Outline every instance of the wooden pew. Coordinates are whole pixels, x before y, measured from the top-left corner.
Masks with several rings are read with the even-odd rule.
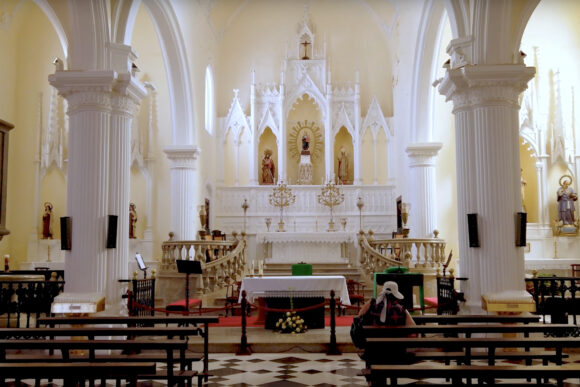
[[[462,336],[468,338],[475,334],[502,334],[511,333],[522,334],[525,338],[534,333],[556,333],[561,334],[575,332],[576,326],[568,324],[491,324],[474,324],[438,325],[397,326],[393,327],[381,326],[363,326],[363,334],[365,338],[414,337],[423,337],[428,334],[443,337],[455,337]],[[531,364],[532,360],[539,359],[545,364],[558,360],[554,352],[541,350],[530,351],[527,347],[525,351],[509,351],[499,352],[495,354],[496,359],[525,360],[527,364]],[[420,360],[441,360],[448,364],[454,359],[458,364],[467,360],[463,352],[437,351],[439,352],[425,352],[415,355]],[[367,367],[378,362],[373,351],[367,351],[364,356]],[[471,353],[471,359],[488,359],[487,353]]]
[[[431,378],[451,379],[450,385],[461,385],[464,378],[469,382],[472,378],[487,382],[490,386],[498,379],[521,379],[534,378],[540,380],[555,379],[557,386],[564,386],[563,380],[569,378],[580,378],[580,368],[576,365],[552,366],[521,366],[517,365],[509,366],[468,366],[464,365],[454,366],[430,366],[423,364],[413,365],[373,365],[370,369],[365,371],[365,375],[371,386],[385,386],[387,378],[391,385],[398,385],[398,378],[426,379]]]
[[[541,348],[547,351],[552,351],[554,356],[552,360],[557,364],[562,364],[563,352],[563,348],[576,348],[580,347],[580,338],[468,338],[446,338],[438,337],[402,338],[399,337],[395,338],[367,338],[366,351],[367,363],[371,366],[380,362],[380,360],[385,354],[385,348],[394,353],[402,353],[409,349],[439,349],[444,348],[448,351],[458,351],[457,359],[467,365],[471,364],[473,348],[482,348],[487,350],[486,357],[489,365],[494,365],[496,360],[496,350],[499,348],[517,348],[521,349],[534,348]],[[421,353],[416,354],[416,360],[421,360]]]
[[[158,372],[141,376],[148,379],[166,379],[171,384],[184,381],[191,386],[191,379],[196,376],[198,372],[181,370],[175,373],[173,367],[175,361],[174,352],[184,353],[188,344],[186,340],[95,340],[65,339],[45,340],[39,339],[13,340],[0,340],[0,364],[12,364],[8,355],[8,351],[26,351],[37,350],[60,351],[60,360],[66,362],[94,363],[101,362],[107,364],[106,357],[97,357],[96,350],[115,350],[135,352],[148,350],[165,351],[167,357],[163,360],[167,365],[166,373]],[[40,353],[36,359],[31,353],[26,362],[44,362],[49,363],[46,356]],[[87,356],[74,355],[71,351],[87,351]],[[200,378],[197,384],[201,384]]]
[[[79,317],[53,317],[41,318],[37,320],[37,326],[45,325],[52,327],[59,325],[88,325],[92,326],[101,325],[126,325],[130,327],[141,326],[155,326],[161,324],[176,324],[180,326],[204,326],[198,333],[203,339],[203,373],[201,374],[207,382],[209,374],[209,324],[219,322],[219,316],[200,316],[185,315],[181,316],[138,316],[134,317],[120,316],[101,316]]]
[[[195,327],[139,327],[135,328],[121,327],[85,327],[59,328],[0,328],[0,339],[38,339],[47,337],[51,339],[58,338],[79,337],[85,337],[92,341],[97,337],[116,337],[123,336],[131,338],[148,336],[172,338],[177,337],[184,339],[198,334],[199,328]],[[121,354],[105,355],[104,360],[129,361],[162,362],[165,358],[165,352],[152,353],[150,351],[143,353]],[[183,370],[187,369],[192,370],[192,362],[203,360],[203,355],[187,351],[177,354],[180,360],[180,369]],[[7,357],[6,361],[23,361],[31,358],[37,359],[27,354],[20,354]],[[51,359],[47,357],[47,361],[55,361],[59,359],[54,357]],[[96,356],[94,361],[100,361],[100,357]]]
[[[541,317],[536,315],[523,316],[521,315],[423,315],[419,316],[413,316],[413,319],[417,325],[430,324],[453,324],[476,323],[521,323],[523,324],[540,322]]]
[[[56,363],[27,363],[0,363],[0,384],[4,386],[7,380],[14,379],[15,383],[25,379],[35,379],[37,382],[42,379],[52,379],[63,380],[65,386],[75,386],[78,384],[83,385],[85,381],[101,380],[103,386],[106,379],[127,379],[130,386],[137,386],[137,381],[140,375],[151,374],[156,373],[156,364],[152,362],[144,363],[92,363],[88,362],[84,363],[60,362]]]

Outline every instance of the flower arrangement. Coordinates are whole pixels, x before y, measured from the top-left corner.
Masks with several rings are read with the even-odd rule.
[[[284,317],[279,319],[276,323],[276,330],[282,333],[289,333],[294,334],[299,333],[303,333],[307,330],[307,326],[304,324],[304,320],[294,311],[290,312],[291,311],[285,313]]]
[[[289,289],[290,293],[289,302],[290,300],[290,307],[291,311],[286,312],[285,315],[276,322],[276,330],[282,333],[289,333],[294,334],[299,333],[303,333],[307,330],[307,326],[304,324],[304,320],[294,311],[293,296],[292,292],[294,288],[290,287]]]

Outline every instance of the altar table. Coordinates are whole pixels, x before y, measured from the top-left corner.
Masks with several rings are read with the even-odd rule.
[[[254,302],[254,298],[269,296],[274,297],[278,294],[286,293],[282,296],[288,296],[288,292],[291,290],[295,297],[314,296],[322,296],[326,298],[330,298],[330,291],[334,290],[336,299],[340,299],[343,305],[350,305],[350,301],[345,276],[273,276],[271,277],[247,277],[242,280],[239,302],[241,302],[241,295],[242,291],[246,290],[246,297],[249,302]]]
[[[278,309],[284,309],[289,308],[291,297],[294,301],[294,308],[299,309],[307,306],[321,304],[326,298],[330,298],[330,291],[334,290],[336,298],[340,300],[344,305],[350,305],[345,276],[277,276],[275,277],[247,277],[242,280],[239,303],[241,300],[241,294],[245,289],[247,300],[252,303],[257,302],[261,308],[267,306]],[[324,328],[324,308],[321,308],[305,312],[303,317],[311,328]],[[275,313],[267,314],[264,309],[258,309],[258,322],[264,321],[266,328],[273,329],[273,325],[281,313]]]

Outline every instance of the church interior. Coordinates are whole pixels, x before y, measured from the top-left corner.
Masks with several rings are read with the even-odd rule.
[[[71,306],[86,305],[96,315],[126,316],[132,312],[127,300],[133,279],[155,279],[150,310],[194,310],[224,317],[243,299],[261,310],[267,292],[289,293],[290,304],[270,300],[270,309],[297,307],[300,292],[313,292],[325,303],[318,287],[335,291],[341,312],[352,317],[360,310],[355,295],[366,301],[380,293],[379,273],[396,273],[422,280],[404,298],[414,315],[437,314],[441,285],[450,278],[458,314],[514,314],[538,312],[538,278],[554,277],[569,283],[575,298],[575,276],[580,274],[580,244],[577,197],[580,168],[580,130],[576,126],[580,31],[576,21],[580,3],[572,0],[167,0],[0,0],[0,173],[0,252],[4,265],[0,284],[55,272],[63,284],[51,310],[74,316]],[[365,366],[350,342],[349,325],[337,328],[342,356],[324,363],[325,354],[255,354],[246,358],[211,353],[220,371],[209,379],[209,385],[271,385],[294,378],[295,385],[367,385],[359,370]],[[297,365],[297,375],[257,373],[264,363]],[[288,343],[287,348],[316,347],[320,334],[314,329]],[[280,332],[261,332],[249,340],[279,341]],[[234,377],[223,370],[240,366],[244,359],[255,359]],[[230,333],[210,336],[210,352]],[[267,289],[252,288],[258,280],[269,280]],[[234,344],[239,342],[239,328],[230,328]],[[197,266],[180,267],[182,261],[197,261]],[[9,320],[0,308],[0,325]]]

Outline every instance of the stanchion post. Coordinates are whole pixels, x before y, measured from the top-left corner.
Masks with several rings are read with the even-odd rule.
[[[330,295],[330,341],[327,353],[327,355],[341,355],[342,353],[338,350],[337,346],[336,335],[336,330],[335,309],[336,307],[335,294],[334,290],[331,290]]]
[[[241,310],[241,327],[242,331],[240,347],[236,354],[237,355],[251,355],[251,351],[248,346],[246,330],[247,330],[247,321],[246,317],[247,315],[246,311],[248,306],[246,298],[247,294],[245,290],[242,291]]]

